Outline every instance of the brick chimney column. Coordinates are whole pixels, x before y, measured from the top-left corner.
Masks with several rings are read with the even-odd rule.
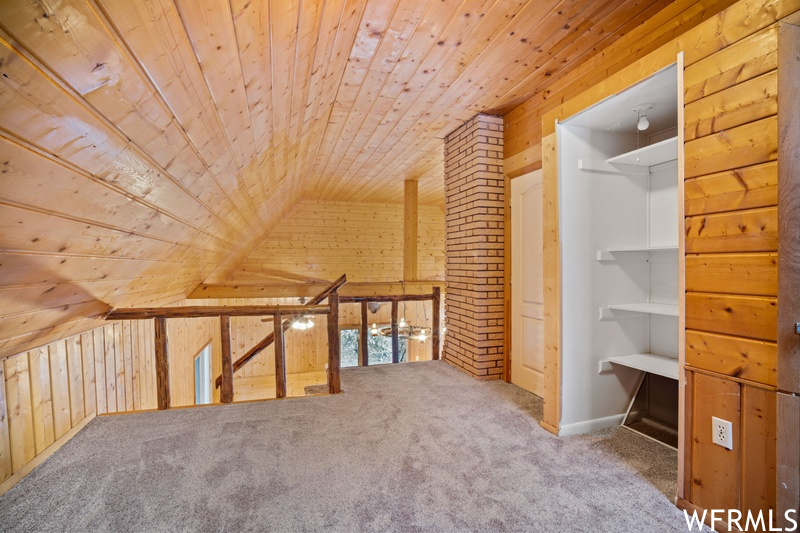
[[[444,360],[478,379],[499,379],[503,376],[504,328],[504,204],[503,147],[503,117],[478,114],[445,138],[446,291],[445,295],[446,327],[443,354]]]

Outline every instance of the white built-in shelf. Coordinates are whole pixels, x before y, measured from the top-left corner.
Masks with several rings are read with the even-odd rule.
[[[677,252],[679,246],[673,245],[671,246],[648,246],[624,248],[609,249],[605,251],[597,251],[597,261],[607,261],[621,258],[632,259],[647,259],[650,252],[672,251]]]
[[[636,369],[642,371],[655,374],[672,379],[678,380],[679,374],[679,361],[674,358],[648,353],[611,357],[608,359],[611,363]]]
[[[644,314],[668,316],[678,316],[678,308],[677,304],[647,303],[629,303],[627,304],[614,304],[600,308],[600,320],[604,320],[612,318],[624,318],[613,313],[613,311],[621,311],[634,314]]]
[[[678,141],[677,136],[657,143],[643,147],[633,151],[607,159],[606,162],[612,165],[630,165],[644,167],[650,167],[671,161],[676,160],[678,156]]]

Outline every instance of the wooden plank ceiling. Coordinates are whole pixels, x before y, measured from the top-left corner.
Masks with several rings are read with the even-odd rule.
[[[503,113],[568,73],[571,69],[670,3],[665,0],[270,0],[12,0],[0,2],[0,232],[0,357],[95,326],[91,319],[110,307],[165,303],[184,296],[214,271],[235,261],[300,199],[401,203],[404,179],[418,179],[421,204],[443,204],[442,140],[447,133],[477,112]]]

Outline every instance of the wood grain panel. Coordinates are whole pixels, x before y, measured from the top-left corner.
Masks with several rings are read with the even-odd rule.
[[[779,228],[779,308],[778,313],[779,365],[779,389],[788,392],[800,393],[800,336],[795,331],[795,324],[800,323],[800,249],[800,156],[800,130],[795,103],[800,97],[800,26],[781,23],[779,43],[779,89],[781,93],[781,102],[790,103],[781,107],[778,118],[781,138],[779,149],[778,212]]]
[[[685,98],[688,103],[740,84],[750,79],[773,70],[777,67],[775,51],[777,50],[777,25],[773,24],[748,37],[723,48],[719,51],[685,68]]]
[[[55,439],[58,439],[68,431],[71,427],[71,420],[69,388],[69,376],[66,346],[66,341],[60,341],[49,345],[50,372]]]
[[[784,520],[786,510],[800,508],[800,455],[800,396],[778,393],[777,398],[777,474],[778,478],[777,501],[777,507],[780,519],[778,524],[785,529],[793,527],[788,520]]]
[[[741,457],[740,506],[738,507],[743,513],[776,510],[776,449],[777,403],[776,392],[745,385],[741,387]]]
[[[777,156],[778,143],[777,128],[777,117],[770,117],[732,129],[690,141],[686,142],[684,146],[685,154],[685,172],[687,178],[754,165],[775,160]]]
[[[96,414],[103,414],[108,412],[106,377],[105,352],[105,344],[104,327],[94,329],[91,333],[93,344],[95,376],[95,384],[97,408]]]
[[[209,239],[208,235],[168,215],[146,199],[97,178],[75,170],[53,159],[43,157],[36,152],[9,139],[0,137],[0,156],[3,185],[1,198],[12,205],[68,215],[73,218],[96,221],[111,227],[120,228],[155,239],[164,240],[167,235],[172,242],[183,242],[194,247],[211,252],[218,252],[224,249],[222,241]]]
[[[690,140],[716,133],[772,116],[777,114],[778,106],[777,95],[778,91],[777,70],[767,74],[696,101],[685,106],[685,139]]]
[[[561,320],[561,267],[560,260],[561,250],[559,238],[558,163],[556,134],[552,134],[543,139],[543,189],[544,251],[543,255],[544,289],[544,317],[545,339],[544,384],[545,391],[544,412],[542,424],[548,430],[557,434],[560,426],[561,412]]]
[[[33,421],[29,372],[27,354],[23,353],[3,360],[5,371],[5,391],[7,402],[8,429],[10,438],[11,469],[16,472],[35,457],[36,451],[33,427]]]
[[[114,357],[114,362],[115,374],[109,377],[115,381],[116,401],[116,407],[118,412],[123,412],[127,410],[126,396],[129,391],[126,388],[126,379],[127,371],[125,363],[125,348],[124,341],[125,339],[122,326],[122,322],[114,322],[113,327]]]
[[[778,254],[774,253],[763,254],[715,254],[693,255],[686,255],[686,290],[690,292],[700,292],[723,293],[739,295],[778,296],[778,274],[777,270]]]
[[[84,403],[84,411],[87,416],[93,413],[97,414],[96,388],[94,342],[93,333],[90,331],[79,335],[82,360],[83,376],[82,380]]]
[[[0,364],[0,480],[4,480],[13,474],[11,458],[11,450],[9,430],[8,411],[8,403],[6,394],[5,379],[5,363]]]
[[[685,222],[686,240],[686,253],[758,252],[765,252],[776,251],[778,247],[778,218],[777,207],[692,217],[687,217]]]
[[[66,341],[67,357],[68,386],[70,405],[70,428],[79,422],[85,417],[84,404],[83,376],[82,357],[79,336],[73,336]]]
[[[287,217],[280,226],[265,236],[260,245],[221,282],[225,284],[248,283],[263,283],[284,276],[290,280],[335,279],[347,271],[348,281],[389,281],[403,279],[403,206],[398,204],[357,204],[346,202],[301,202]],[[418,225],[418,279],[444,279],[444,214],[436,207],[419,206]]]
[[[774,387],[777,383],[777,347],[775,343],[747,339],[737,336],[723,335],[691,330],[686,330],[686,364],[698,368],[741,379],[760,383]]]
[[[775,342],[777,335],[776,325],[777,321],[777,299],[765,297],[734,296],[723,294],[686,293],[686,328],[690,329],[745,337]]]
[[[28,352],[31,389],[31,397],[33,413],[34,435],[37,456],[55,441],[49,359],[49,351],[47,346]]]
[[[692,448],[692,465],[691,502],[703,509],[735,509],[739,504],[739,482],[740,472],[738,451],[741,445],[740,432],[740,393],[738,384],[730,381],[694,372],[693,395],[694,416],[692,418],[692,432],[694,444]],[[712,443],[712,415],[733,423],[733,450],[728,450]]]
[[[757,208],[777,205],[778,193],[778,166],[776,161],[765,164],[741,168],[691,179],[684,181],[685,199],[685,214],[689,216]]]
[[[114,324],[109,324],[103,327],[105,371],[106,408],[108,413],[113,413],[119,411],[117,400],[118,396],[117,389],[116,349],[122,349],[116,345],[115,329]]]

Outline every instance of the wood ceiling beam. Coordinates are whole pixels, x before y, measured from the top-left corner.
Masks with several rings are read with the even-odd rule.
[[[218,285],[208,284],[200,284],[186,297],[190,299],[260,298],[280,298],[309,297],[314,295],[327,286],[327,282],[309,284],[287,283]],[[339,290],[339,294],[343,297],[396,296],[420,294],[430,294],[434,287],[444,287],[444,281],[419,281],[409,282],[395,281],[393,282],[349,282]]]

